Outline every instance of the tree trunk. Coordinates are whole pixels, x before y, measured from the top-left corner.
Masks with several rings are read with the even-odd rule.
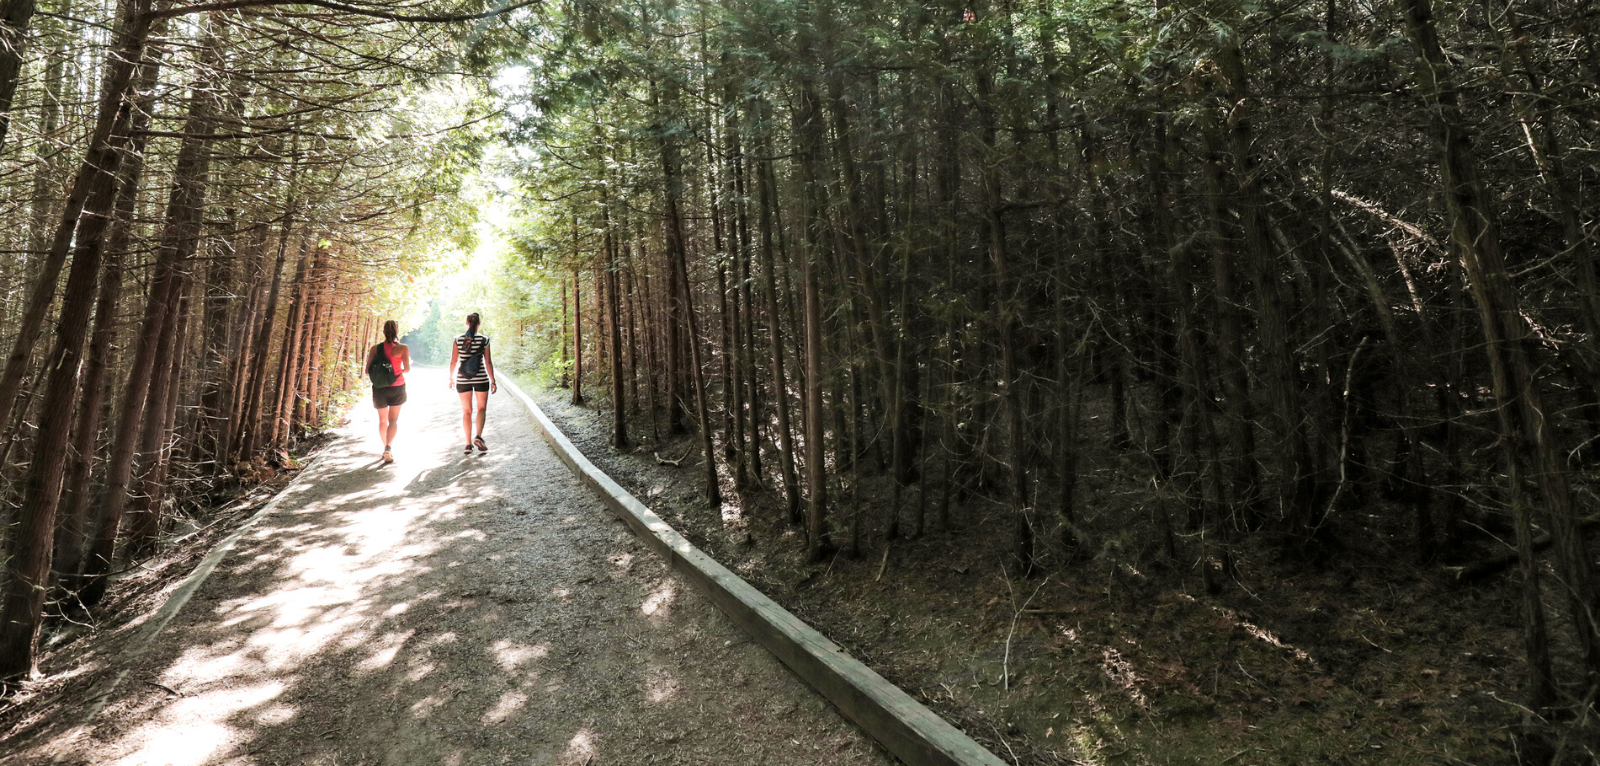
[[[601,203],[604,237],[603,248],[607,263],[603,273],[606,287],[605,296],[608,328],[609,357],[613,411],[612,446],[620,450],[629,448],[631,444],[627,434],[626,416],[627,402],[624,378],[619,294],[621,261],[618,255],[618,244],[615,240],[610,217],[610,201],[604,186],[601,186]]]
[[[98,117],[84,158],[77,171],[53,237],[39,269],[3,372],[0,372],[0,423],[8,422],[17,399],[3,392],[18,392],[57,289],[61,273],[74,244],[81,219],[101,218],[100,226],[114,201],[105,199],[105,209],[83,216],[91,191],[114,185],[114,176],[125,153],[131,118],[130,88],[140,69],[151,23],[148,13],[151,0],[120,0],[119,9],[120,25],[113,51],[109,55],[98,106]],[[32,14],[30,0],[0,0],[29,6],[27,17],[16,16],[24,26]],[[9,102],[0,109],[0,115],[9,115]],[[0,41],[3,50],[10,41]],[[85,246],[98,248],[100,243]]]
[[[1518,44],[1509,47],[1517,54],[1516,66],[1509,59],[1502,65],[1509,72],[1513,70],[1520,74],[1531,96],[1519,93],[1512,98],[1531,154],[1561,225],[1568,258],[1576,269],[1579,303],[1578,309],[1587,338],[1580,345],[1583,371],[1587,378],[1582,384],[1590,401],[1580,407],[1590,426],[1590,439],[1600,441],[1600,275],[1594,248],[1585,233],[1581,215],[1582,196],[1566,170],[1564,159],[1565,153],[1552,120],[1560,105],[1549,100],[1544,91],[1545,80],[1527,53],[1527,45]],[[1508,5],[1504,12],[1515,38],[1526,39],[1513,6]],[[1589,446],[1586,451],[1591,455],[1600,454],[1600,447]]]
[[[230,209],[226,218],[228,222],[214,249],[210,250],[210,263],[207,270],[202,319],[203,335],[198,373],[201,389],[198,429],[195,438],[195,456],[197,460],[212,460],[212,473],[219,473],[225,465],[229,414],[231,407],[231,381],[228,375],[229,359],[238,355],[238,349],[229,345],[229,317],[236,304],[244,304],[233,294],[238,287],[235,276],[237,258],[234,240],[236,211]]]
[[[891,408],[899,406],[893,400],[901,391],[895,385],[895,354],[890,337],[893,332],[884,307],[885,301],[879,288],[873,266],[873,249],[864,218],[861,174],[856,166],[851,138],[853,134],[844,95],[844,67],[835,67],[829,81],[830,109],[833,116],[833,130],[843,192],[840,196],[843,225],[840,232],[850,254],[849,259],[857,280],[857,287],[864,297],[875,354],[873,358],[877,367],[880,394]],[[910,477],[901,472],[902,465],[896,465],[896,482],[904,484]]]
[[[311,325],[300,365],[302,372],[299,390],[304,393],[293,410],[292,424],[295,430],[302,434],[314,430],[317,416],[322,362],[327,344],[326,331],[327,323],[332,317],[335,298],[333,294],[337,286],[337,276],[330,277],[327,273],[328,269],[323,257],[324,252],[320,250],[316,270],[318,277],[314,284]]]
[[[1289,331],[1286,301],[1269,236],[1259,184],[1260,173],[1254,154],[1251,106],[1256,100],[1250,95],[1243,60],[1236,38],[1230,34],[1223,42],[1219,57],[1227,122],[1233,153],[1233,178],[1237,182],[1231,198],[1243,235],[1258,303],[1257,329],[1260,352],[1266,364],[1263,378],[1274,417],[1276,442],[1271,451],[1278,461],[1277,503],[1291,533],[1302,538],[1311,534],[1315,471],[1302,419],[1306,416],[1302,407],[1292,338]]]
[[[154,88],[159,72],[155,53],[142,69],[133,89],[140,99],[130,118],[130,141],[121,170],[116,200],[103,247],[107,254],[105,272],[96,306],[96,324],[77,411],[77,424],[72,443],[74,447],[63,488],[62,515],[56,531],[53,567],[69,588],[75,587],[84,549],[88,511],[93,498],[93,490],[89,482],[96,450],[108,362],[115,336],[116,303],[120,295],[122,262],[130,248],[138,195],[144,168],[146,138],[142,133],[148,129],[155,101]],[[192,102],[191,111],[204,108]],[[173,171],[178,174],[187,169],[180,166]]]
[[[70,249],[73,256],[52,351],[45,367],[48,372],[38,434],[24,488],[24,500],[16,529],[11,535],[7,576],[0,594],[0,682],[10,683],[30,674],[54,550],[54,529],[75,405],[81,352],[96,299],[104,232],[116,198],[118,166],[128,145],[132,106],[129,89],[137,71],[156,65],[146,59],[146,41],[150,33],[149,0],[126,0],[114,50],[109,56],[95,132],[63,213],[48,259],[63,264]],[[23,327],[0,391],[16,391],[10,366],[25,363],[38,329]],[[0,407],[8,407],[13,399],[0,395]],[[47,280],[53,292],[54,275]],[[0,411],[2,423],[8,412]]]
[[[570,387],[568,331],[567,330],[569,321],[567,287],[564,277],[560,286],[562,319],[561,326],[561,374],[559,384],[562,388]]]
[[[177,384],[183,365],[182,350],[187,329],[188,277],[182,276],[179,283],[177,299],[172,302],[163,325],[163,336],[158,348],[158,370],[150,392],[144,420],[140,448],[145,464],[130,514],[125,558],[130,561],[143,559],[155,552],[161,529],[165,474],[169,451],[168,424],[179,395]]]
[[[271,268],[269,289],[266,303],[253,340],[249,370],[242,378],[247,391],[241,411],[238,459],[242,462],[253,460],[262,427],[261,418],[261,406],[266,380],[266,370],[279,300],[283,269],[290,237],[294,227],[296,206],[295,191],[298,163],[291,161],[288,195],[274,263]],[[297,147],[291,156],[298,157]],[[302,250],[306,244],[302,235]]]
[[[245,306],[241,307],[233,321],[229,345],[233,352],[228,364],[225,381],[227,411],[218,459],[226,465],[233,462],[246,425],[244,416],[249,396],[248,375],[254,364],[253,353],[258,326],[258,320],[270,279],[268,272],[272,257],[268,249],[265,227],[258,227],[256,235],[245,249],[244,263],[251,265]],[[363,333],[362,337],[372,337],[369,331]]]
[[[737,293],[730,297],[726,279],[727,265],[720,264],[717,271],[722,331],[722,382],[724,393],[725,420],[724,437],[724,456],[731,461],[734,477],[734,486],[741,491],[749,484],[745,461],[743,403],[743,390],[740,382],[740,370],[735,358],[739,330]]]
[[[636,287],[637,276],[633,264],[631,244],[625,240],[621,245],[622,249],[621,264],[622,271],[619,277],[625,284],[627,316],[626,346],[628,351],[627,370],[628,400],[637,412],[640,402],[638,388],[639,373],[638,368],[638,358],[642,350],[638,332],[638,324],[636,313],[638,298]],[[625,234],[629,231],[625,220],[622,230]]]
[[[1034,565],[1034,535],[1028,507],[1025,419],[1021,377],[1018,370],[1016,344],[1022,306],[1015,298],[1017,290],[1013,283],[1005,225],[1002,216],[1003,194],[997,120],[993,98],[994,74],[985,63],[978,71],[976,89],[984,156],[983,169],[984,205],[989,237],[987,244],[988,255],[995,268],[995,312],[999,326],[1001,354],[1001,396],[1005,405],[1007,440],[1006,458],[1010,463],[1010,481],[1007,492],[1012,511],[1013,541],[1011,566],[1014,572],[1024,577],[1031,576]]]
[[[3,153],[14,97],[20,77],[28,27],[36,10],[35,0],[0,0],[0,153]]]
[[[271,413],[271,424],[267,446],[270,451],[284,449],[290,429],[290,418],[297,393],[298,367],[310,310],[313,274],[315,267],[308,249],[303,245],[291,289],[291,309],[284,328],[277,378],[277,395]]]
[[[65,180],[63,163],[65,148],[48,139],[60,129],[62,108],[68,96],[64,75],[65,62],[70,56],[68,50],[78,44],[78,24],[73,22],[68,29],[55,30],[56,40],[51,50],[45,53],[47,61],[44,76],[44,97],[39,134],[46,139],[38,143],[29,230],[27,261],[30,266],[35,264],[40,255],[48,251],[56,219],[60,188]],[[72,18],[72,0],[64,0],[56,13],[63,18]],[[0,127],[0,155],[4,154],[4,127]],[[0,57],[6,56],[7,41],[0,39]],[[8,107],[0,106],[0,121],[6,120]],[[20,4],[33,0],[14,0]]]
[[[819,169],[823,140],[822,116],[814,86],[809,80],[802,82],[798,108],[794,114],[797,161],[802,200],[805,247],[802,255],[803,313],[805,379],[802,385],[805,414],[805,465],[809,494],[807,510],[808,558],[817,562],[833,550],[827,520],[828,506],[825,461],[825,437],[822,387],[824,366],[822,332],[823,315],[819,272],[823,267],[824,200]]]
[[[751,268],[752,248],[749,224],[746,176],[740,133],[740,110],[735,106],[728,111],[726,133],[733,187],[731,201],[734,208],[733,223],[736,230],[733,240],[735,249],[736,294],[740,308],[742,336],[736,339],[736,363],[744,378],[736,383],[743,388],[748,411],[748,446],[743,448],[747,458],[750,479],[755,489],[765,489],[763,461],[761,451],[761,413],[756,360],[757,356],[755,328],[757,312],[754,302]]]
[[[111,247],[108,253],[97,300],[94,332],[91,340],[89,357],[83,380],[74,433],[72,455],[63,486],[71,493],[55,537],[53,562],[57,583],[70,591],[77,587],[77,579],[82,566],[89,531],[88,516],[95,494],[90,481],[107,398],[106,386],[113,343],[116,335],[116,310],[121,291],[123,250]],[[58,599],[68,597],[69,593],[57,593]]]
[[[78,423],[73,442],[75,449],[64,487],[71,493],[55,541],[57,579],[69,590],[77,588],[89,528],[88,517],[93,497],[89,482],[100,426],[109,358],[115,337],[116,304],[120,295],[122,261],[129,244],[144,161],[145,135],[153,105],[158,62],[153,56],[141,74],[135,90],[142,95],[140,107],[132,116],[132,138],[112,223],[105,246],[109,255],[97,305],[97,320],[78,410]],[[199,184],[199,199],[203,201],[209,150],[206,142],[213,125],[214,103],[209,81],[202,77],[192,87],[188,119],[174,172],[174,197],[177,206],[194,205],[194,184]],[[218,58],[214,39],[207,29],[201,42],[201,60],[213,66]],[[183,214],[192,216],[197,237],[201,209],[197,207]]]
[[[1228,230],[1221,146],[1214,117],[1208,109],[1202,115],[1205,148],[1204,173],[1216,310],[1215,329],[1224,405],[1228,410],[1228,438],[1233,450],[1224,467],[1229,504],[1237,522],[1259,523],[1258,469],[1255,459],[1254,409],[1250,400],[1249,378],[1244,339],[1244,324],[1241,314],[1231,239]]]
[[[573,335],[574,341],[573,370],[570,403],[574,405],[582,405],[586,402],[582,392],[583,376],[583,356],[584,352],[583,341],[581,287],[581,273],[579,269],[573,268]],[[577,232],[574,228],[574,257],[576,257]]]
[[[667,175],[668,181],[665,199],[666,235],[666,246],[664,251],[666,284],[664,288],[665,312],[664,318],[666,363],[665,378],[668,415],[668,434],[673,435],[685,433],[684,416],[683,371],[686,364],[683,358],[686,296],[680,291],[678,275],[680,260],[676,255],[684,246],[679,205],[680,190],[677,185],[676,170],[668,170]],[[677,167],[677,153],[670,140],[663,136],[661,147],[663,167]]]
[[[1416,73],[1434,117],[1441,181],[1451,225],[1452,242],[1468,277],[1481,320],[1502,433],[1501,438],[1512,480],[1512,505],[1524,586],[1524,637],[1532,676],[1529,696],[1536,707],[1553,701],[1553,688],[1539,602],[1536,563],[1532,557],[1530,511],[1520,499],[1517,465],[1521,457],[1519,446],[1528,451],[1541,492],[1573,614],[1578,643],[1589,679],[1585,686],[1592,686],[1600,673],[1600,647],[1592,620],[1597,611],[1588,555],[1575,520],[1576,511],[1566,470],[1550,426],[1529,355],[1534,341],[1520,315],[1520,304],[1505,265],[1492,203],[1479,182],[1466,120],[1460,112],[1450,66],[1438,41],[1430,0],[1405,0],[1407,30],[1420,55]]]
[[[118,164],[127,145],[132,105],[127,93],[135,70],[145,65],[145,42],[150,29],[147,0],[130,0],[107,74],[99,108],[99,123],[51,249],[51,259],[64,261],[69,247],[73,255],[53,347],[44,368],[48,373],[37,438],[23,490],[23,506],[10,539],[6,577],[0,593],[0,682],[8,684],[31,675],[44,597],[48,591],[56,517],[78,389],[77,382],[81,357],[96,299],[104,232],[116,198]],[[32,342],[19,345],[25,363]],[[15,391],[15,385],[0,385],[0,391]],[[30,335],[30,328],[23,328],[18,337]],[[5,407],[12,397],[0,396]],[[0,412],[1,423],[10,412]]]
[[[939,104],[942,116],[937,133],[939,162],[935,180],[938,248],[946,270],[946,290],[954,290],[958,284],[955,278],[959,240],[957,219],[962,171],[958,124],[962,114],[957,101],[957,83],[947,79],[940,87]],[[955,456],[951,445],[959,439],[955,392],[957,380],[958,340],[961,317],[956,311],[950,311],[944,329],[945,350],[942,400],[943,410],[940,496],[937,515],[941,529],[950,531],[950,511],[954,492]],[[950,56],[949,44],[953,33],[946,29],[940,52]]]
[[[769,352],[771,364],[772,397],[777,417],[780,475],[784,490],[786,515],[790,523],[797,525],[801,523],[801,497],[796,467],[795,447],[790,419],[788,384],[785,369],[782,335],[783,320],[780,313],[776,277],[776,267],[773,251],[773,225],[772,208],[776,203],[768,162],[764,161],[757,174],[760,214],[762,271],[764,272],[766,307],[769,325]]]
[[[687,280],[687,257],[681,245],[681,234],[678,240],[680,247],[676,248],[680,293],[684,301],[684,313],[688,321],[688,336],[691,372],[705,464],[707,503],[714,507],[719,506],[722,501],[716,467],[715,450],[708,409],[703,370],[704,364],[701,353],[700,330],[694,308],[690,286]],[[668,220],[669,228],[681,229],[681,221]],[[673,183],[673,175],[669,173],[668,179],[669,186]]]

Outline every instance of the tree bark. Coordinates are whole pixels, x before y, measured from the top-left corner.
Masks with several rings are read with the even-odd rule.
[[[808,80],[802,80],[798,107],[794,115],[797,159],[803,214],[802,229],[806,246],[801,256],[805,379],[802,384],[805,413],[805,465],[809,495],[807,505],[808,558],[816,562],[833,549],[828,524],[828,493],[826,484],[824,410],[822,391],[824,362],[823,357],[821,292],[819,271],[823,268],[824,202],[819,169],[823,140],[822,115],[814,85]]]
[[[726,130],[726,146],[733,184],[732,193],[735,256],[736,290],[740,307],[742,336],[736,340],[736,362],[744,377],[736,384],[742,386],[748,411],[748,446],[744,448],[748,464],[750,481],[756,489],[765,489],[764,469],[761,445],[762,418],[757,370],[757,352],[755,327],[757,314],[751,269],[752,247],[749,225],[746,173],[740,133],[740,109],[732,105],[728,111]],[[727,103],[734,104],[734,98],[727,98]],[[730,94],[737,94],[730,84]]]
[[[238,459],[243,463],[253,459],[262,429],[261,406],[266,380],[266,370],[279,300],[283,271],[289,240],[294,228],[297,203],[295,195],[298,167],[298,161],[291,161],[287,196],[285,203],[283,221],[278,241],[275,260],[270,272],[270,286],[265,306],[253,339],[250,368],[242,378],[247,391],[241,411]],[[298,160],[298,146],[290,154]],[[300,248],[304,249],[307,244],[303,234]]]
[[[1291,534],[1304,538],[1311,534],[1315,471],[1303,422],[1304,416],[1281,276],[1277,269],[1261,199],[1259,170],[1253,146],[1252,97],[1249,91],[1243,59],[1236,37],[1231,34],[1224,40],[1219,54],[1223,94],[1233,158],[1234,188],[1230,198],[1238,217],[1250,263],[1258,306],[1257,332],[1265,367],[1264,376],[1269,404],[1274,417],[1276,443],[1271,450],[1278,464],[1277,503]]]
[[[54,344],[45,366],[48,376],[41,409],[40,426],[23,491],[24,502],[10,541],[6,577],[0,593],[0,683],[10,684],[32,673],[44,598],[48,590],[57,511],[65,469],[67,445],[72,428],[81,356],[98,291],[97,286],[103,253],[103,235],[116,199],[118,166],[128,142],[132,105],[128,90],[136,70],[145,66],[145,43],[150,30],[147,0],[129,0],[99,105],[99,123],[52,246],[51,259],[63,261],[70,247],[73,257],[63,298]],[[31,342],[21,347],[24,363]],[[15,386],[0,385],[0,390],[11,391]],[[8,406],[12,397],[0,396]],[[31,334],[23,328],[18,338]]]
[[[53,347],[44,369],[48,371],[39,431],[23,491],[24,498],[16,529],[11,533],[6,578],[0,592],[0,682],[10,684],[32,673],[44,598],[48,590],[56,520],[77,393],[77,378],[91,314],[96,302],[104,231],[116,197],[118,167],[128,143],[132,106],[129,89],[137,71],[146,66],[146,44],[151,28],[149,0],[127,0],[101,93],[96,129],[51,247],[50,260],[64,262],[69,249],[73,255]],[[31,338],[14,352],[11,363],[25,363],[32,344]],[[15,391],[14,381],[0,381],[0,391]],[[12,397],[0,396],[0,407],[9,406]],[[18,338],[38,332],[24,327]]]
[[[1249,376],[1245,352],[1244,325],[1227,220],[1221,141],[1213,114],[1208,110],[1203,113],[1205,192],[1215,295],[1215,334],[1221,372],[1221,390],[1228,413],[1228,437],[1233,449],[1222,468],[1226,476],[1227,501],[1236,519],[1248,523],[1259,523],[1258,467],[1255,458],[1254,408],[1250,399]]]
[[[677,250],[677,272],[680,282],[679,286],[684,303],[684,313],[688,321],[688,337],[692,383],[694,390],[706,472],[706,495],[708,504],[716,508],[722,501],[716,466],[715,451],[708,409],[703,369],[704,365],[701,352],[700,331],[694,308],[690,286],[687,280],[687,255],[680,246]],[[668,227],[681,228],[681,221],[669,220]],[[669,174],[669,185],[673,183],[671,174]]]
[[[134,92],[141,94],[141,103],[130,119],[132,136],[111,227],[106,239],[107,263],[97,303],[96,325],[84,378],[72,459],[64,485],[71,494],[55,537],[57,580],[70,591],[77,588],[90,526],[88,516],[94,494],[88,484],[99,434],[111,346],[115,338],[116,305],[120,295],[122,261],[129,247],[137,194],[144,165],[145,136],[153,106],[159,60],[153,57],[142,70]],[[200,77],[192,88],[184,139],[174,170],[174,209],[168,212],[175,215],[180,206],[192,218],[196,237],[203,206],[193,199],[198,184],[199,199],[203,201],[209,157],[208,137],[212,128],[215,105],[208,78]],[[201,41],[201,62],[214,67],[218,58],[216,43],[207,26]],[[167,253],[158,250],[157,263]]]
[[[1600,611],[1594,597],[1590,560],[1575,521],[1576,512],[1568,477],[1543,405],[1542,392],[1529,357],[1534,340],[1520,314],[1520,305],[1505,264],[1493,207],[1479,180],[1466,120],[1460,111],[1450,65],[1437,39],[1430,0],[1405,0],[1407,31],[1418,51],[1417,76],[1433,115],[1440,174],[1454,247],[1469,280],[1483,329],[1503,445],[1512,483],[1512,506],[1524,584],[1524,639],[1531,671],[1530,698],[1536,707],[1553,701],[1553,688],[1539,602],[1536,563],[1533,559],[1530,511],[1520,499],[1517,465],[1526,449],[1538,483],[1573,614],[1578,643],[1591,686],[1600,674],[1600,647],[1592,617]]]
[[[1000,392],[1005,408],[1007,439],[1006,457],[1010,464],[1007,492],[1012,514],[1012,570],[1024,577],[1031,576],[1034,565],[1034,535],[1028,506],[1025,419],[1021,377],[1017,362],[1016,341],[1022,305],[1016,300],[1005,225],[1002,215],[1003,196],[1000,152],[994,94],[994,74],[986,63],[976,74],[976,93],[984,155],[983,167],[984,209],[989,235],[986,252],[995,268],[994,312],[999,328],[1001,353]]]
[[[0,154],[3,154],[15,93],[19,80],[29,25],[36,10],[35,0],[0,0]]]
[[[303,244],[291,287],[291,306],[283,332],[276,383],[276,395],[270,413],[270,429],[266,447],[270,450],[280,450],[284,448],[290,425],[289,420],[297,393],[298,366],[309,314],[313,259],[308,247]]]
[[[611,392],[613,415],[611,444],[618,449],[628,449],[631,445],[627,432],[627,401],[624,377],[619,292],[620,283],[619,274],[622,266],[611,222],[609,196],[603,185],[601,191],[602,218],[604,234],[603,248],[607,262],[604,271],[608,333]]]
[[[560,287],[561,299],[561,313],[562,319],[560,332],[561,348],[561,371],[559,386],[563,388],[570,387],[569,357],[568,330],[569,319],[568,314],[568,304],[567,285],[563,276]]]
[[[780,314],[775,262],[773,250],[774,240],[772,208],[775,204],[775,196],[768,162],[763,161],[757,175],[760,216],[762,270],[764,274],[766,308],[769,326],[769,351],[772,367],[770,374],[772,386],[772,398],[777,418],[777,432],[779,452],[779,470],[785,497],[785,512],[790,524],[801,524],[801,496],[796,467],[796,457],[790,415],[782,335],[783,320]]]
[[[158,348],[158,368],[150,392],[144,420],[140,446],[144,467],[138,478],[138,488],[130,510],[125,559],[131,561],[145,558],[155,552],[161,529],[167,455],[170,451],[169,422],[178,397],[177,384],[182,368],[182,348],[187,329],[188,288],[190,281],[186,275],[180,277],[176,299],[171,302],[163,327],[163,335]]]
[[[574,341],[573,370],[570,403],[574,405],[582,405],[586,402],[582,392],[583,376],[583,341],[581,289],[581,271],[575,267],[572,273],[573,293],[573,335]],[[574,257],[577,257],[577,231],[574,227]]]
[[[91,192],[112,184],[127,145],[132,108],[130,87],[139,71],[152,22],[148,14],[152,0],[120,0],[119,11],[120,23],[114,48],[108,56],[95,125],[85,157],[77,170],[48,251],[42,261],[3,371],[0,371],[0,423],[8,422],[17,399],[3,392],[18,392],[57,289]],[[105,200],[106,209],[85,217],[103,218],[114,201]],[[28,3],[31,16],[31,0],[8,0],[13,3]],[[0,113],[9,113],[9,103]]]

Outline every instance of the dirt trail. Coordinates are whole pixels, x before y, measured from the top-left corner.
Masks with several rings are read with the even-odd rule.
[[[413,371],[392,467],[379,465],[374,412],[365,404],[275,512],[248,533],[130,671],[101,713],[80,730],[44,738],[5,759],[15,763],[123,764],[589,764],[888,764],[890,758],[658,561],[574,479],[537,434],[522,406],[504,392],[490,398],[489,452],[463,456],[458,402],[437,368]]]

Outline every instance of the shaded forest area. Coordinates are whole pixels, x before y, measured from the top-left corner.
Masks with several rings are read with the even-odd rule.
[[[1354,558],[1409,560],[1449,589],[1508,589],[1519,606],[1519,697],[1533,722],[1590,720],[1600,676],[1592,530],[1600,427],[1600,300],[1595,277],[1597,18],[1592,5],[1564,2],[931,2],[571,2],[486,32],[478,55],[509,68],[495,82],[506,111],[523,214],[515,234],[525,269],[502,284],[500,326],[531,326],[524,355],[579,401],[609,399],[612,446],[661,445],[693,433],[702,497],[726,509],[774,496],[815,562],[933,533],[977,541],[999,528],[1012,577],[1071,576],[1114,544],[1214,595],[1251,587],[1235,566],[1242,550],[1311,574]],[[1132,500],[1110,506],[1084,491],[1086,472],[1103,450]],[[1517,757],[1593,757],[1594,745],[1562,738]]]
[[[0,680],[25,678],[47,617],[76,618],[103,596],[111,572],[160,544],[163,526],[290,462],[283,450],[336,411],[379,314],[399,306],[431,243],[466,239],[457,190],[498,118],[521,217],[513,233],[526,268],[500,276],[501,313],[484,316],[577,401],[609,399],[613,446],[693,439],[702,495],[714,507],[774,507],[814,562],[907,538],[998,539],[1011,579],[1071,578],[1115,544],[1218,599],[1252,585],[1238,562],[1271,552],[1277,572],[1320,572],[1356,557],[1408,559],[1452,588],[1514,594],[1528,729],[1579,721],[1527,755],[1592,759],[1600,657],[1594,553],[1596,460],[1600,460],[1600,288],[1596,282],[1598,11],[1576,0],[1238,2],[929,2],[582,0],[448,9],[338,2],[0,0],[0,338],[11,351],[0,374],[0,456],[7,558],[0,613]],[[439,74],[494,85],[499,104],[426,101]],[[1128,500],[1108,505],[1092,470],[1113,470]]]
[[[427,96],[424,75],[450,72],[452,27],[416,10],[358,3],[332,10],[268,2],[173,3],[168,0],[2,0],[0,8],[0,336],[9,352],[0,375],[0,526],[6,546],[0,606],[0,684],[26,690],[42,633],[89,622],[117,576],[157,551],[175,525],[200,526],[217,507],[280,470],[298,468],[290,449],[343,413],[383,314],[401,305],[408,275],[424,268],[423,243],[460,235],[462,214],[436,203],[454,195],[476,149],[467,99],[443,99],[424,112],[407,105]]]

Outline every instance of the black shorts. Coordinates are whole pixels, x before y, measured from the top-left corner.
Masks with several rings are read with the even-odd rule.
[[[490,383],[486,381],[477,383],[459,383],[455,386],[458,393],[478,392],[489,392],[490,388]]]
[[[390,386],[373,389],[373,399],[374,407],[379,409],[403,405],[407,400],[405,384]]]

